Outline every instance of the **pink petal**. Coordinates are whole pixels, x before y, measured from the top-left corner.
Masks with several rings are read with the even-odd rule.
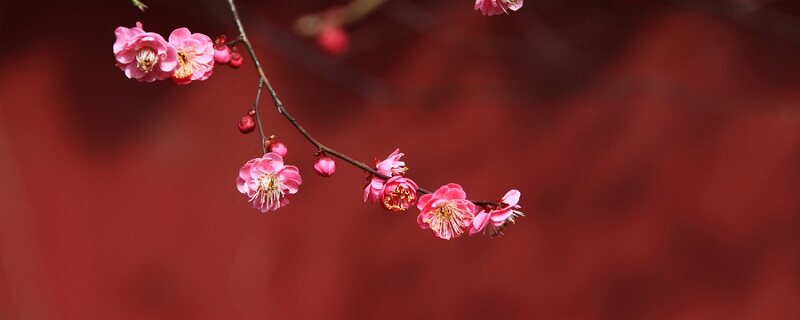
[[[417,219],[418,225],[423,229],[429,229],[429,225],[428,224],[424,222],[424,220],[427,216],[428,215],[427,212],[422,212],[418,215]]]
[[[502,199],[502,202],[512,207],[517,205],[519,201],[521,194],[521,192],[515,189],[512,189],[505,194]]]
[[[124,64],[128,64],[134,62],[136,54],[135,50],[130,49],[132,50],[124,50],[116,55],[116,60],[120,63]]]
[[[255,158],[257,159],[252,159],[246,162],[242,167],[239,172],[239,177],[245,179],[251,176],[250,173],[252,169],[253,164],[259,159]]]
[[[385,184],[386,181],[378,177],[373,177],[371,181],[371,187],[374,189],[382,189]]]
[[[169,42],[174,45],[177,46],[182,43],[184,39],[191,37],[191,33],[188,28],[182,27],[182,28],[175,29],[169,36]]]
[[[423,210],[430,207],[430,203],[432,202],[433,196],[430,194],[426,194],[421,196],[418,200],[417,206],[419,210]]]
[[[461,200],[466,199],[466,194],[460,187],[458,188],[452,188],[446,191],[444,198],[451,200]]]
[[[505,221],[508,217],[512,215],[513,212],[511,208],[506,208],[499,210],[495,210],[491,212],[491,220],[495,222],[501,222]]]
[[[248,189],[246,185],[246,181],[242,178],[241,177],[237,177],[236,179],[236,183],[238,191],[243,194],[246,194]]]
[[[472,227],[470,230],[470,234],[471,236],[482,231],[488,224],[489,222],[489,215],[486,211],[482,211],[477,215],[475,216],[472,222]]]

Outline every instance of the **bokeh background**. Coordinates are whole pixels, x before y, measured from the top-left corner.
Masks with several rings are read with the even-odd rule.
[[[257,78],[249,60],[238,70],[220,66],[209,80],[182,86],[166,81],[147,85],[126,79],[112,59],[113,29],[142,21],[147,30],[165,34],[180,26],[211,35],[236,33],[224,1],[146,1],[151,10],[141,14],[126,1],[0,1],[0,319],[800,319],[800,81],[800,5],[795,1],[618,1],[528,0],[520,11],[508,16],[484,17],[472,10],[472,1],[392,1],[347,29],[352,42],[348,53],[333,57],[291,31],[297,17],[345,3],[341,1],[240,1],[246,25],[276,89],[295,117],[323,142],[364,162],[384,157],[399,146],[405,153],[411,176],[428,189],[450,182],[463,184],[471,198],[496,199],[512,188],[521,189],[524,217],[499,240],[472,236],[446,242],[417,227],[414,212],[391,214],[360,202],[366,174],[341,163],[335,177],[324,179],[312,174],[313,148],[264,101],[265,127],[290,147],[287,161],[300,167],[306,180],[291,205],[271,215],[251,209],[233,185],[238,168],[248,159],[259,156],[258,137],[240,135],[235,124],[253,101]]]

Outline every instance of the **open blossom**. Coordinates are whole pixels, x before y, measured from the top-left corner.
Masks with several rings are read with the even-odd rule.
[[[176,83],[183,84],[198,80],[205,80],[212,74],[214,63],[214,45],[211,39],[207,35],[199,33],[192,33],[186,28],[178,28],[171,33],[169,37],[169,43],[175,47],[177,55],[178,67],[175,71],[173,78]]]
[[[484,209],[475,216],[470,231],[470,236],[479,232],[484,231],[488,232],[490,236],[502,235],[502,232],[509,223],[514,223],[516,218],[525,215],[517,209],[521,208],[518,204],[521,194],[518,190],[512,189],[505,194],[499,202],[498,208],[489,210]]]
[[[254,208],[262,212],[274,211],[288,204],[290,196],[297,193],[302,181],[297,167],[284,164],[283,158],[279,155],[275,153],[269,152],[262,157],[249,160],[240,170],[236,180],[238,191],[248,197]]]
[[[460,185],[451,183],[437,189],[433,194],[427,194],[420,197],[417,206],[421,212],[416,219],[421,228],[430,229],[440,238],[447,240],[458,237],[464,233],[471,225],[476,211],[476,207],[473,203],[466,199],[466,194]]]
[[[400,176],[395,176],[386,181],[386,182],[383,186],[380,197],[382,206],[389,211],[398,212],[406,210],[414,205],[417,199],[416,195],[418,186],[415,182],[410,179]]]
[[[376,161],[376,171],[381,174],[391,177],[392,176],[404,174],[408,169],[403,161],[399,160],[404,154],[400,153],[399,149],[397,149],[384,160],[380,161]],[[368,177],[369,183],[366,185],[364,193],[364,202],[378,203],[382,202],[381,197],[386,180],[376,176],[372,175]]]
[[[176,49],[157,33],[147,32],[144,31],[141,23],[137,22],[134,28],[119,27],[115,29],[116,40],[113,46],[113,50],[118,67],[124,71],[126,76],[130,79],[135,79],[141,82],[152,82],[156,80],[163,80],[171,77],[176,69],[178,62],[176,55]]]
[[[475,4],[474,9],[481,12],[483,15],[490,16],[508,13],[508,10],[515,11],[519,10],[523,5],[523,0],[476,0]]]

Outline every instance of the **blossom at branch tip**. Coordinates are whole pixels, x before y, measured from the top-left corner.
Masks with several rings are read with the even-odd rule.
[[[178,65],[178,60],[176,54],[176,49],[158,34],[144,31],[141,23],[137,22],[134,28],[119,27],[115,29],[116,38],[113,48],[117,66],[124,71],[127,77],[142,82],[150,82],[167,79],[171,77]]]
[[[480,11],[483,15],[487,16],[500,15],[498,14],[508,13],[508,10],[515,11],[519,10],[523,5],[523,0],[476,0],[474,8],[476,11]]]
[[[173,76],[173,80],[179,84],[187,84],[193,81],[200,81],[205,80],[210,77],[213,71],[214,63],[214,46],[210,37],[201,33],[191,33],[188,28],[177,28],[169,35],[169,43],[175,47],[179,64]]]
[[[514,223],[516,218],[525,215],[517,209],[522,208],[518,205],[521,194],[518,190],[512,189],[505,194],[498,202],[498,207],[495,209],[483,209],[474,218],[470,232],[470,236],[482,231],[486,232],[492,237],[502,235],[502,231],[510,224]]]
[[[403,161],[399,160],[404,154],[400,153],[399,149],[397,149],[384,160],[380,161],[376,161],[375,169],[378,173],[390,177],[404,174],[408,169]],[[371,174],[368,178],[369,183],[365,186],[364,195],[364,203],[382,203],[382,197],[381,197],[386,180],[380,177]]]
[[[461,186],[454,183],[450,183],[441,187],[431,194],[426,194],[420,197],[416,207],[421,211],[416,220],[422,229],[431,229],[437,237],[447,240],[461,236],[471,225],[476,212],[476,206],[470,201],[466,199],[466,194]]]
[[[417,193],[418,185],[413,180],[400,176],[392,176],[383,186],[380,197],[380,202],[385,209],[394,212],[399,212],[404,211],[415,205],[417,198]]]
[[[284,165],[284,159],[279,155],[272,152],[268,152],[261,157],[249,160],[240,170],[236,179],[237,189],[248,198],[253,207],[264,213],[276,210],[284,206],[288,205],[290,196],[297,193],[302,180],[297,167],[289,165]]]

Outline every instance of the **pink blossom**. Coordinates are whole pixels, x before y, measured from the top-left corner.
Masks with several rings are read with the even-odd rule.
[[[382,189],[380,197],[382,206],[389,211],[398,212],[406,210],[414,205],[417,199],[416,195],[418,186],[415,182],[410,179],[400,176],[395,176],[387,180]]]
[[[116,40],[113,46],[113,51],[115,55],[117,66],[124,71],[126,76],[130,79],[135,79],[141,82],[152,82],[156,80],[164,80],[172,76],[178,64],[175,48],[163,39],[163,37],[155,33],[143,31],[141,23],[137,22],[134,28],[119,27],[115,29]]]
[[[302,181],[297,167],[289,165],[285,165],[282,157],[275,153],[269,152],[262,157],[249,160],[240,170],[236,182],[239,192],[247,196],[254,207],[262,212],[274,211],[288,204],[290,196],[297,193]]]
[[[399,160],[404,154],[400,153],[399,149],[397,149],[384,160],[380,161],[376,161],[376,171],[379,173],[389,177],[404,174],[408,169],[403,161]],[[368,177],[369,183],[366,185],[364,193],[364,202],[377,203],[382,202],[381,197],[386,180],[377,176],[372,175]]]
[[[176,83],[182,84],[186,84],[192,81],[205,80],[212,74],[214,63],[214,47],[211,38],[204,34],[198,33],[192,33],[186,28],[178,28],[171,33],[169,37],[169,42],[176,48],[177,54],[178,66],[173,77]]]
[[[326,156],[322,156],[317,159],[313,167],[317,174],[323,177],[329,177],[334,174],[336,169],[336,165],[335,161],[331,158]]]
[[[399,148],[392,153],[383,161],[377,162],[376,167],[376,171],[382,174],[387,176],[400,175],[404,174],[408,169],[405,165],[405,162],[399,160],[404,154],[399,152]]]
[[[474,8],[475,10],[480,11],[484,15],[489,16],[496,15],[504,13],[508,13],[508,10],[515,11],[519,10],[523,5],[523,0],[476,0]]]
[[[512,189],[505,194],[499,201],[499,206],[495,209],[488,210],[484,209],[477,214],[474,219],[470,231],[470,236],[485,230],[492,236],[502,235],[502,232],[509,223],[514,223],[516,218],[525,215],[517,209],[521,208],[518,204],[521,194],[518,190]]]
[[[438,188],[433,194],[427,194],[420,197],[417,206],[421,212],[417,217],[417,221],[421,228],[426,229],[430,228],[438,237],[447,240],[458,237],[464,233],[466,229],[470,227],[476,211],[476,207],[473,203],[466,199],[466,194],[460,185],[451,183]]]

